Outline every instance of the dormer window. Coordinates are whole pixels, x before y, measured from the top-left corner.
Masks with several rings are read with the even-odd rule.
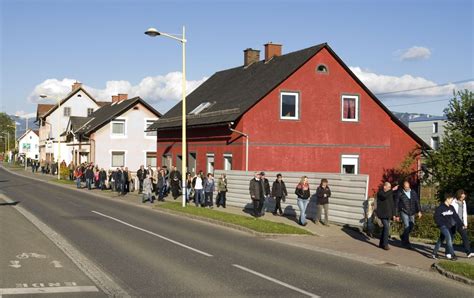
[[[321,64],[317,66],[316,71],[318,73],[328,73],[328,69],[326,65],[322,64]]]
[[[212,104],[209,102],[204,102],[202,103],[190,112],[189,114],[196,115],[197,115],[210,106]]]

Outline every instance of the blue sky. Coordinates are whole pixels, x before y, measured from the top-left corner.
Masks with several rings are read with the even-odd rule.
[[[169,109],[179,99],[179,78],[181,67],[180,45],[172,40],[161,38],[151,39],[142,33],[151,26],[170,33],[179,33],[182,25],[186,26],[187,40],[187,78],[192,89],[216,71],[243,64],[243,49],[250,47],[263,50],[263,44],[269,41],[283,44],[284,54],[326,41],[338,54],[375,93],[403,90],[474,78],[473,61],[474,46],[473,1],[269,1],[146,1],[142,0],[50,1],[1,0],[1,12],[1,110],[12,114],[35,112],[39,92],[60,96],[69,90],[70,80],[79,80],[92,89],[94,95],[103,100],[114,92],[138,93],[161,111]],[[472,83],[379,96],[392,110],[441,114],[447,100],[415,105],[408,104],[449,98],[452,88],[474,87]]]

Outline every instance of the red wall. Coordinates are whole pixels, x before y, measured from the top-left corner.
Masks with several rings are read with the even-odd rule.
[[[407,154],[417,146],[416,142],[390,119],[390,118],[352,78],[327,50],[323,49],[246,113],[238,123],[237,129],[249,134],[250,145],[249,162],[249,170],[290,171],[340,172],[340,159],[342,154],[359,155],[359,173],[371,175],[369,189],[373,191],[379,186],[384,169],[397,167]],[[190,152],[198,152],[198,169],[206,170],[206,153],[215,153],[215,169],[223,169],[223,153],[233,153],[233,169],[245,169],[245,146],[243,137],[231,145],[227,145],[228,141],[237,135],[230,135],[227,128],[218,129],[202,128],[187,131],[191,139],[188,144]],[[296,91],[300,93],[300,120],[280,120],[280,91]],[[341,122],[341,98],[342,94],[359,94],[359,122]],[[160,131],[158,143],[158,158],[163,154],[163,145],[169,143]],[[316,66],[322,63],[330,70],[327,74],[316,73]],[[173,146],[173,160],[182,148],[179,142]],[[192,137],[201,136],[205,130],[209,135],[193,142]],[[169,132],[176,137],[180,138],[180,131]],[[219,136],[220,140],[210,140],[210,135]]]

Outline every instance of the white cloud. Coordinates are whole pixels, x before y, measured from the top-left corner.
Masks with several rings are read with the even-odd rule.
[[[129,97],[139,96],[149,103],[154,105],[162,113],[174,105],[177,101],[181,100],[181,88],[182,72],[172,72],[165,75],[154,76],[154,77],[149,76],[142,79],[137,85],[133,85],[128,81],[123,80],[117,81],[107,81],[103,89],[91,87],[84,83],[84,88],[94,97],[100,101],[110,101],[112,95],[116,95],[119,93],[127,93]],[[46,94],[54,99],[65,97],[71,90],[71,86],[77,80],[65,78],[61,80],[55,79],[48,79],[37,85],[29,95],[28,100],[33,103],[40,103],[40,94]],[[187,93],[189,94],[207,79],[207,76],[199,80],[195,80],[187,81]]]
[[[377,94],[397,91],[417,89],[420,88],[424,88],[419,90],[400,92],[384,95],[380,97],[427,97],[452,96],[453,89],[459,90],[464,89],[474,90],[474,82],[470,82],[461,84],[450,84],[433,88],[425,88],[426,87],[436,86],[438,84],[425,78],[410,75],[394,76],[378,74],[358,67],[349,67],[356,75],[373,93]]]
[[[405,50],[400,50],[396,52],[399,56],[401,61],[420,60],[424,60],[430,58],[431,54],[431,50],[429,48],[418,46],[414,46],[410,48]]]
[[[33,113],[26,113],[25,111],[21,110],[16,112],[15,113],[14,115],[18,117],[26,119],[27,118],[32,118],[36,117],[36,113],[32,112]]]

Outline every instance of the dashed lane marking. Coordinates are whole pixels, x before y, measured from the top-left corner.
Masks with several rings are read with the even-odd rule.
[[[16,295],[33,294],[56,293],[67,293],[90,292],[98,292],[99,290],[94,286],[70,286],[68,287],[40,287],[18,288],[0,288],[0,295]]]

